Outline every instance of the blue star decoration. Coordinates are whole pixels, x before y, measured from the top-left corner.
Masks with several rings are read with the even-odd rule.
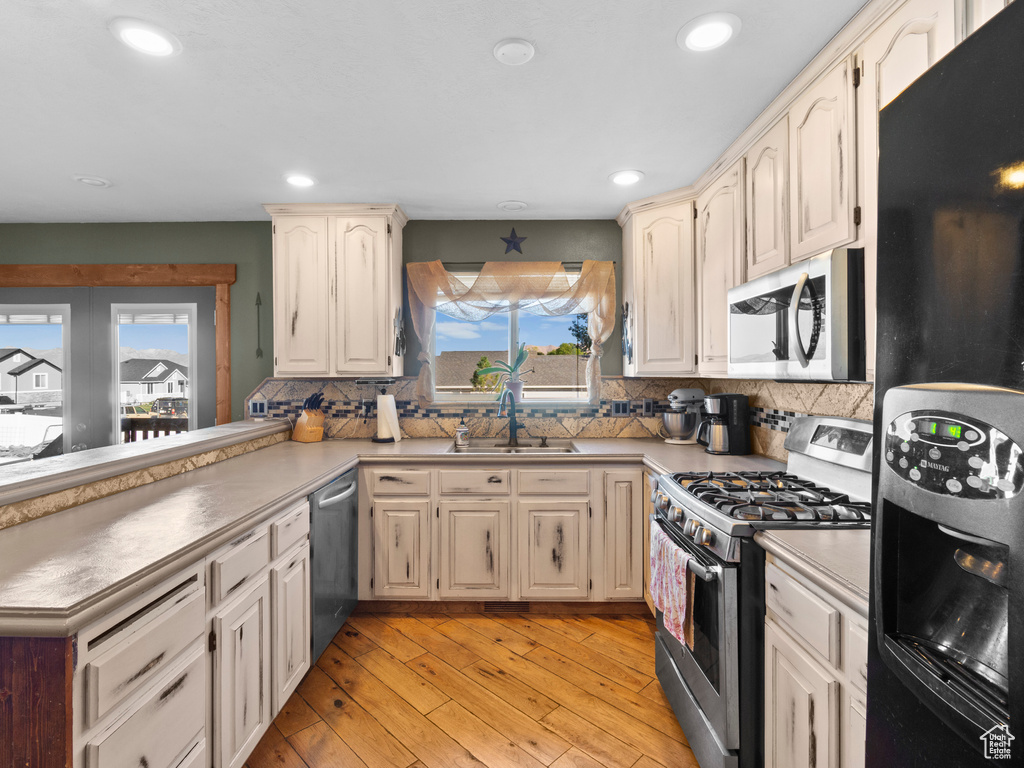
[[[521,249],[521,244],[527,237],[517,237],[515,229],[513,227],[509,237],[500,237],[501,240],[506,243],[506,248],[505,252],[506,254],[513,250],[513,249],[521,254],[523,253]]]

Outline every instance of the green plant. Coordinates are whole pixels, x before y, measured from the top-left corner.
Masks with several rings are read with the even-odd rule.
[[[482,377],[494,374],[498,374],[498,379],[494,389],[501,391],[503,397],[507,382],[518,382],[523,374],[531,372],[520,370],[529,357],[529,353],[524,342],[519,347],[514,360],[511,364],[497,360],[493,366],[478,369],[475,374]]]
[[[491,363],[488,357],[482,356],[478,362],[470,381],[474,391],[480,392],[493,389],[497,385],[498,377],[495,375],[482,375],[481,370],[491,368]]]

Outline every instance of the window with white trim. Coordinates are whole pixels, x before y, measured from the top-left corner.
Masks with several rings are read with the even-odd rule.
[[[35,373],[33,376],[33,387],[36,389],[48,389],[48,373]]]

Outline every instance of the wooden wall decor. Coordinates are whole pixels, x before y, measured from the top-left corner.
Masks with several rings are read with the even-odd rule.
[[[0,286],[18,288],[59,287],[215,287],[216,326],[215,331],[216,365],[216,424],[231,422],[230,319],[230,285],[236,282],[236,264],[112,264],[82,265],[55,264],[51,265],[0,265]]]

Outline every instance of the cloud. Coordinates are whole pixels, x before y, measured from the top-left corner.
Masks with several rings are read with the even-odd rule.
[[[478,328],[472,325],[454,322],[438,322],[436,325],[436,332],[439,337],[454,339],[473,339],[480,338],[481,335]]]

